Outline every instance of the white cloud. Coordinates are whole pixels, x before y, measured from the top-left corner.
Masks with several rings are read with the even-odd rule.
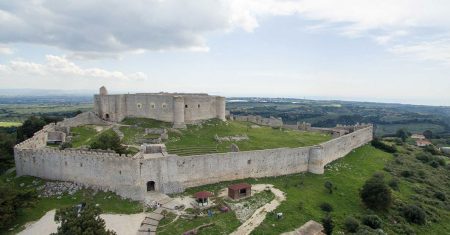
[[[442,62],[450,66],[450,39],[446,38],[447,39],[441,39],[432,41],[428,41],[415,43],[403,45],[397,45],[391,48],[390,51],[397,54],[409,56],[423,60],[434,61]]]
[[[111,81],[115,82],[138,81],[142,81],[148,78],[145,74],[140,72],[127,74],[119,71],[110,71],[98,68],[82,68],[79,66],[63,57],[51,55],[47,55],[45,63],[35,63],[26,61],[16,60],[11,61],[7,64],[0,64],[0,77],[4,78],[6,83],[6,79],[19,80],[30,81],[30,85],[37,81],[50,80],[70,83],[73,82],[77,83],[84,82],[94,82]],[[45,85],[50,85],[50,83],[46,84]]]
[[[173,0],[138,0],[125,2],[121,0],[83,0],[73,1],[51,0],[29,0],[27,1],[4,1],[0,3],[0,43],[28,43],[50,45],[71,51],[71,58],[82,59],[115,58],[122,52],[177,50],[208,51],[207,35],[212,32],[230,32],[237,28],[250,32],[257,28],[261,19],[265,17],[296,14],[310,21],[309,29],[331,30],[348,37],[369,37],[376,42],[389,48],[407,35],[413,37],[416,32],[425,30],[439,34],[450,31],[450,0],[339,0]],[[0,53],[11,52],[0,47]],[[433,41],[429,38],[422,38],[422,41]]]
[[[0,43],[0,54],[10,55],[14,53],[14,50],[11,48],[4,45],[1,45]]]

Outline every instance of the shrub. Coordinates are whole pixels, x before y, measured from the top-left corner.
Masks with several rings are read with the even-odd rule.
[[[324,184],[324,187],[328,190],[329,194],[332,194],[333,190],[333,186],[332,182],[328,181],[327,180]]]
[[[117,153],[121,154],[126,152],[126,148],[125,147],[121,145],[120,137],[113,131],[107,131],[103,133],[96,139],[96,140],[91,143],[90,147],[93,149],[113,150]]]
[[[333,231],[334,226],[332,218],[330,215],[327,215],[326,217],[322,219],[322,224],[324,228],[324,231],[326,235],[331,235]]]
[[[408,178],[414,175],[414,172],[413,172],[409,170],[405,170],[403,171],[399,174],[402,174],[400,175],[406,178]]]
[[[392,202],[392,197],[391,192],[389,188],[384,181],[384,178],[382,174],[376,174],[366,181],[362,188],[360,192],[360,196],[364,204],[369,208],[375,210],[383,210],[389,208]]]
[[[331,204],[324,202],[325,203],[321,203],[320,206],[321,210],[325,212],[329,212],[333,211],[333,208]]]
[[[426,219],[426,215],[423,209],[415,205],[405,205],[402,210],[404,218],[409,222],[411,223],[420,224],[420,225],[425,224]]]
[[[353,217],[347,217],[344,221],[344,226],[346,231],[352,233],[357,232],[360,225],[358,220]]]
[[[382,220],[376,215],[364,215],[362,219],[362,224],[366,225],[372,228],[372,229],[376,229],[381,228],[382,222]]]
[[[435,197],[440,200],[442,201],[446,201],[446,196],[443,192],[437,191],[439,192],[435,192],[434,197]]]
[[[100,216],[101,212],[102,212],[100,208],[94,205],[90,204],[84,204],[57,210],[54,218],[55,222],[61,223],[57,230],[57,233],[52,233],[52,235],[75,234],[84,234],[109,235],[115,235],[116,233],[110,230],[106,230],[104,220]]]
[[[375,138],[371,143],[373,147],[377,148],[389,153],[393,153],[397,152],[397,150],[395,146],[392,146],[384,143],[377,138]]]
[[[398,191],[399,189],[399,180],[396,178],[392,178],[388,183],[389,186],[394,190]]]
[[[430,161],[431,159],[432,154],[431,156],[431,154],[424,152],[422,152],[416,155],[416,159],[420,160],[421,162],[426,163]]]
[[[429,165],[430,163],[430,167],[431,166],[434,168],[438,168],[440,164],[439,163],[439,162],[435,160],[431,160],[433,161],[430,161]]]

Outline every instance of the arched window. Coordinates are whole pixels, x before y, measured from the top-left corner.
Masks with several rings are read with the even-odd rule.
[[[155,182],[153,181],[148,181],[147,184],[147,192],[154,191],[155,191]]]
[[[137,108],[141,109],[142,108],[142,104],[141,103],[137,103]]]
[[[105,115],[105,119],[109,120],[108,119],[110,118],[109,114],[106,113]]]
[[[155,104],[153,103],[150,104],[151,109],[154,109],[155,108]]]
[[[200,104],[198,104],[198,108],[200,108]]]
[[[185,108],[188,108],[188,105],[186,103]]]

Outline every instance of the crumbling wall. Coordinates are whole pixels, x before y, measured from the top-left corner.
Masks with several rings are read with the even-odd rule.
[[[57,123],[58,127],[74,127],[84,125],[108,125],[108,122],[105,121],[99,118],[95,113],[91,112],[84,112],[72,118],[67,118],[60,122]]]
[[[283,122],[281,118],[277,118],[273,117],[267,118],[257,115],[253,115],[243,116],[238,115],[236,116],[232,116],[232,119],[239,121],[243,121],[250,122],[260,125],[268,126],[273,127],[281,127],[283,126]]]

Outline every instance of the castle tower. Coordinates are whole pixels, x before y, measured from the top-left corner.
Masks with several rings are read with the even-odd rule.
[[[225,97],[218,96],[217,98],[216,96],[216,112],[217,118],[218,118],[223,121],[227,120],[226,119],[226,115],[225,106],[226,106],[225,101]]]
[[[100,86],[99,93],[101,96],[105,96],[108,95],[108,92],[105,86],[102,86],[101,88]]]
[[[186,128],[185,121],[184,108],[185,110],[184,97],[180,96],[174,96],[173,99],[173,116],[174,118],[173,123],[174,123],[173,127],[176,128]]]

